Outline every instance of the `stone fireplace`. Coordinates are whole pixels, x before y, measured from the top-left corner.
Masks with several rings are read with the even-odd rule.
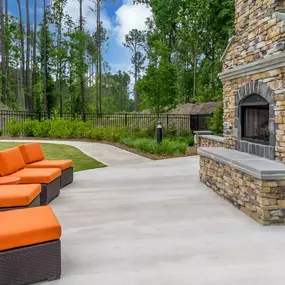
[[[222,58],[223,70],[220,76],[223,86],[224,122],[224,136],[198,136],[198,152],[200,156],[200,180],[245,213],[263,225],[276,224],[285,224],[285,68],[285,0],[235,0],[235,35],[231,38]]]
[[[227,47],[222,57],[223,71],[220,75],[223,85],[224,102],[225,144],[228,148],[273,160],[285,162],[285,21],[285,1],[275,0],[236,0],[235,36],[231,38]]]

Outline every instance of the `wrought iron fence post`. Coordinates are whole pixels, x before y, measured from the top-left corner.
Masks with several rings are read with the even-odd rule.
[[[197,115],[197,130],[200,130],[200,123],[199,120],[200,122],[200,117],[198,113]]]
[[[41,122],[41,112],[39,110],[38,115],[38,121]]]
[[[169,125],[169,115],[167,114],[166,128],[168,129]]]
[[[83,112],[82,117],[84,122],[86,122],[86,114],[84,113]]]

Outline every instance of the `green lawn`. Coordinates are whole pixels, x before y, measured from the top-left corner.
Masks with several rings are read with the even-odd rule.
[[[42,143],[41,145],[45,155],[47,159],[69,159],[73,160],[74,166],[74,172],[79,171],[92,169],[96,168],[105,167],[105,165],[101,163],[86,155],[78,149],[72,146],[55,144]],[[3,150],[9,148],[15,147],[23,143],[4,142],[0,142],[0,150]]]

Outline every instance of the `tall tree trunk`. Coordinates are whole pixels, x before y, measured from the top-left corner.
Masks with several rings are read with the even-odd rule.
[[[0,12],[1,30],[1,57],[2,75],[2,101],[5,105],[6,104],[7,98],[7,87],[6,68],[6,54],[5,45],[6,41],[5,36],[5,29],[3,7],[3,0],[0,0]]]
[[[85,113],[85,102],[84,85],[84,72],[83,68],[84,64],[84,54],[82,51],[81,57],[81,61],[80,82],[81,99],[82,111],[83,116]],[[79,0],[80,8],[80,31],[83,32],[83,13],[82,8],[83,0]]]
[[[8,51],[6,43],[7,39],[7,34],[9,27],[9,22],[8,5],[8,0],[6,0],[5,3],[5,45],[6,45],[5,49],[6,59],[5,63],[6,77],[6,99],[8,105],[9,91],[9,49]]]
[[[23,85],[25,81],[25,60],[24,43],[24,31],[23,20],[22,11],[21,0],[17,0],[19,11],[19,21],[20,39],[20,53],[21,61],[20,59],[21,77],[21,89],[23,89]],[[25,93],[24,95],[24,103],[25,101]]]
[[[136,86],[138,78],[138,68],[137,51],[138,53],[137,46],[137,42],[135,42],[134,45],[134,54],[135,58],[134,75],[134,81],[135,79],[134,86],[134,106],[135,112],[138,112],[139,110],[138,106],[139,102],[138,94],[136,90]]]
[[[58,31],[58,50],[60,51],[59,66],[59,86],[60,104],[60,113],[62,117],[63,111],[63,102],[62,85],[62,57],[61,53],[62,43],[62,21],[63,7],[60,7],[60,17]]]
[[[26,38],[27,36],[26,43],[26,79],[25,83],[26,87],[26,104],[27,102],[26,108],[30,111],[31,111],[30,94],[30,13],[29,0],[26,0]]]
[[[43,32],[44,44],[43,49],[44,57],[43,72],[44,98],[43,97],[44,105],[44,112],[47,112],[47,61],[47,24],[46,5],[46,0],[43,1],[44,9],[44,21]]]
[[[37,70],[36,65],[37,64],[36,59],[36,52],[37,34],[37,0],[34,0],[34,19],[33,44],[33,65],[32,84],[32,96],[31,101],[32,111],[34,111],[34,102],[36,94],[36,74]]]
[[[98,48],[97,57],[97,62],[96,69],[97,73],[96,76],[98,77],[96,86],[98,95],[98,106],[99,104],[97,111],[101,116],[102,112],[102,66],[101,47],[101,17],[100,19],[101,4],[100,0],[97,0],[96,4],[97,18],[97,50]]]

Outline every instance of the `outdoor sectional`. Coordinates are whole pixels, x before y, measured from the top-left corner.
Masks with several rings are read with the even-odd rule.
[[[28,207],[28,208],[40,206],[40,201],[41,185],[39,184],[28,184],[26,185],[10,185],[0,186],[0,211],[14,210],[15,209],[24,208]]]
[[[61,227],[50,206],[22,209],[10,211],[0,212],[0,285],[22,285],[47,280],[51,281],[60,278],[61,272],[61,245],[60,241],[61,233]]]
[[[38,168],[26,168],[26,164],[18,147],[14,147],[0,152],[0,176],[20,177],[20,184],[41,184],[40,204],[45,205],[47,204],[60,194],[60,186],[61,170],[58,168],[44,168],[46,169]]]
[[[61,188],[73,182],[73,161],[71,160],[46,160],[40,144],[41,143],[28,143],[19,146],[21,153],[26,164],[25,168],[57,168],[61,169]]]

